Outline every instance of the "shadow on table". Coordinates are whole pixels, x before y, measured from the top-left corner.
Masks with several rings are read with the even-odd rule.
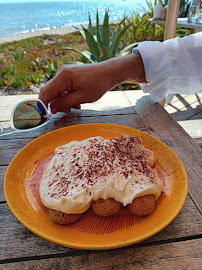
[[[195,94],[195,99],[193,100],[187,96],[186,99],[182,96],[178,94],[174,95],[178,98],[178,100],[173,102],[171,101],[168,105],[172,107],[175,111],[175,112],[169,114],[177,121],[189,120],[194,119],[202,119],[202,113],[198,112],[196,108],[197,105],[202,104],[202,100],[199,95]]]

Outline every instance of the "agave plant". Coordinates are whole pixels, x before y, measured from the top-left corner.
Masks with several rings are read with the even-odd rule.
[[[83,59],[84,58],[89,62],[93,63],[96,62],[100,62],[112,58],[116,56],[123,56],[128,54],[130,49],[138,44],[137,42],[129,45],[119,51],[119,45],[121,40],[128,29],[130,25],[123,27],[123,23],[126,19],[126,17],[119,23],[111,36],[110,31],[109,18],[109,14],[107,10],[106,10],[103,23],[104,24],[100,25],[98,10],[96,17],[96,25],[97,26],[93,27],[90,15],[89,13],[89,19],[88,28],[83,27],[79,30],[82,35],[85,39],[89,47],[89,51],[83,51],[81,52],[72,48],[67,47],[66,49],[76,52],[82,56],[82,62],[84,62]]]

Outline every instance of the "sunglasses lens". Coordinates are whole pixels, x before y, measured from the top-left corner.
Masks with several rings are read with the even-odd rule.
[[[29,101],[25,101],[17,105],[13,114],[13,124],[16,129],[24,130],[27,129],[33,128],[41,125],[47,121],[47,117],[48,117],[46,110],[46,109],[42,103],[38,100],[31,100]]]

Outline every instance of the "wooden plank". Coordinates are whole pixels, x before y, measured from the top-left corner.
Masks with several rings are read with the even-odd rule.
[[[73,108],[73,113],[67,114],[67,117],[74,117],[75,115],[76,114],[82,116],[108,115],[115,114],[119,114],[134,113],[133,109],[130,105],[128,101],[122,91],[109,91],[104,95],[97,101],[93,103],[83,104],[82,105],[82,110],[74,110]],[[19,95],[17,96],[0,96],[0,122],[6,121],[10,120],[11,114],[14,106],[19,102],[29,98],[37,98],[37,95]],[[53,116],[56,118],[61,117],[60,114],[57,114]]]
[[[93,103],[83,104],[81,106],[83,113],[82,111],[82,116],[102,115],[121,114],[125,114],[134,113],[134,111],[127,99],[122,91],[108,91],[107,93],[102,96],[99,100]]]
[[[198,112],[198,113],[188,119],[191,120],[202,119],[202,113],[200,112]]]
[[[190,96],[182,97],[177,101],[171,102],[172,103],[165,106],[166,111],[170,114],[176,114],[177,116],[177,112],[180,116],[180,112],[188,111],[192,111],[191,115],[192,114],[197,113],[196,106],[202,103],[202,96],[201,98],[197,95],[188,95]],[[181,95],[177,95],[175,96],[179,96]],[[184,118],[184,119],[188,119],[186,118]],[[183,117],[182,119],[183,121]]]
[[[172,101],[171,101],[170,105],[174,105],[176,107],[184,105],[185,107],[197,101],[198,99],[199,103],[202,99],[202,93],[196,93],[198,94],[183,95],[177,94],[173,95]]]
[[[88,251],[87,252],[83,251],[73,255],[72,257],[65,254],[62,256],[57,256],[54,258],[47,257],[43,258],[39,257],[31,258],[29,261],[17,262],[7,264],[3,264],[0,268],[5,270],[7,269],[11,270],[28,269],[36,270],[45,269],[53,269],[86,270],[114,270],[112,269],[120,270],[124,269],[129,270],[138,270],[142,269],[159,270],[165,269],[169,270],[178,269],[185,269],[200,270],[202,263],[202,256],[201,252],[202,248],[202,240],[198,239],[181,242],[171,243],[167,244],[155,245],[147,247],[132,247],[115,250],[98,252]]]
[[[176,120],[177,121],[189,120],[189,119],[193,118],[197,115],[202,119],[198,113],[196,109],[197,108],[188,108],[190,109],[186,109],[182,111],[175,113],[173,113],[171,114],[172,118]]]
[[[0,235],[1,242],[0,243],[0,260],[4,260],[14,258],[19,258],[24,257],[35,256],[39,255],[39,250],[41,256],[46,255],[56,254],[63,253],[76,253],[74,249],[70,249],[51,243],[36,236],[18,222],[9,209],[6,203],[0,205],[0,222],[1,226]],[[184,207],[176,219],[168,226],[162,231],[156,235],[150,238],[143,242],[146,245],[150,245],[150,243],[170,240],[177,239],[184,237],[189,237],[189,238],[202,234],[201,219],[201,215],[192,201],[190,197],[188,197]]]
[[[177,121],[180,121],[187,120],[195,118],[198,119],[202,119],[202,115],[197,113],[199,112],[195,109],[198,104],[197,105],[193,107],[195,108],[188,107],[190,108],[185,107],[187,108],[182,108],[181,110],[177,110],[172,108],[172,110],[171,111],[166,109],[166,110],[172,117],[174,119]]]
[[[136,113],[131,114],[109,115],[103,116],[105,115],[101,115],[89,117],[83,117],[78,114],[75,115],[75,117],[70,117],[66,115],[64,115],[57,119],[55,119],[46,125],[38,129],[29,131],[27,132],[19,132],[8,135],[1,137],[0,138],[0,144],[2,140],[18,139],[35,138],[54,130],[64,127],[74,125],[80,124],[95,123],[107,123],[112,124],[123,125],[131,127],[142,130],[146,130],[146,128],[145,127]],[[8,130],[8,132],[10,131],[12,130]],[[1,154],[0,152],[0,156],[1,158]],[[1,162],[0,160],[0,164],[1,166]]]
[[[197,105],[198,105],[202,104],[202,93],[197,93],[199,94],[185,95],[178,95],[180,94],[174,95],[174,99],[173,97],[171,104],[165,105],[165,108],[168,113],[177,121],[189,120],[196,119],[202,119],[202,113],[199,113],[196,109]]]
[[[158,104],[154,105],[151,99],[148,95],[143,96],[136,94],[135,98],[130,92],[126,91],[125,94],[128,98],[141,119],[143,123],[146,127],[150,134],[156,137],[162,141],[174,150],[178,155],[184,164],[188,174],[189,180],[189,192],[198,209],[202,212],[202,195],[201,197],[202,183],[201,179],[202,171],[202,150],[199,146],[180,126],[176,121],[172,119],[168,113]]]
[[[19,222],[17,220],[13,215],[8,207],[6,203],[0,205],[0,220],[1,224],[0,237],[1,240],[0,245],[0,262],[5,259],[25,257],[31,256],[35,256],[40,255],[46,255],[55,254],[63,252],[71,252],[75,253],[73,249],[72,250],[52,243],[45,240],[35,235],[27,229]]]
[[[8,166],[0,166],[0,203],[4,201],[5,201],[4,193],[3,190],[3,186],[4,176]]]
[[[173,97],[171,103],[173,105],[180,100],[182,100],[182,99],[188,102],[189,103],[191,103],[192,100],[193,102],[197,100],[200,101],[202,100],[202,93],[198,93],[196,94],[191,94],[187,95],[183,94],[177,94],[173,95]]]
[[[178,121],[178,123],[192,138],[200,145],[202,145],[202,119],[195,119],[197,120],[192,120]]]
[[[27,144],[32,141],[32,138],[28,138],[30,139],[23,139],[19,140],[15,139],[11,140],[0,140],[0,150],[1,148],[0,157],[0,163],[1,167],[2,165],[4,166],[8,165],[16,154]]]
[[[191,103],[191,101],[192,97],[196,97],[199,102],[202,101],[202,93],[198,93],[196,94],[192,94],[188,95],[182,94],[173,94],[167,95],[169,96],[167,97],[172,96],[171,102],[169,103],[170,104],[166,103],[165,108],[169,105],[171,105],[175,106],[175,103],[182,99],[188,101],[186,102]]]

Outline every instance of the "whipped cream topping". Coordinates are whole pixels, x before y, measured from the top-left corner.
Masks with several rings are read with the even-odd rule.
[[[92,137],[81,142],[73,141],[65,145],[56,148],[54,156],[46,168],[42,178],[40,189],[40,195],[42,202],[46,207],[69,214],[76,214],[85,212],[90,207],[91,201],[96,200],[100,198],[105,199],[113,198],[117,201],[121,202],[124,206],[132,202],[134,198],[150,194],[154,195],[157,200],[164,188],[156,170],[151,167],[154,162],[154,153],[144,147],[140,138],[124,135],[121,137],[110,140],[99,137]]]

